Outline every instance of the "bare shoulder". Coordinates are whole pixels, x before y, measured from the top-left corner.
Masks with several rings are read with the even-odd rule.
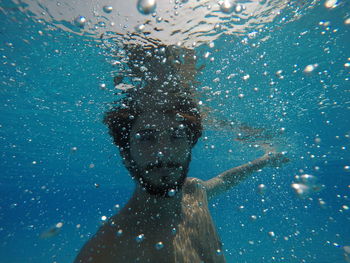
[[[207,199],[207,191],[204,185],[204,181],[200,179],[196,178],[188,177],[190,178],[187,178],[183,188],[183,192],[185,196],[192,196],[192,198],[188,199],[189,198],[185,198],[189,200],[193,198],[195,198],[192,200],[200,200],[205,201],[203,200]]]
[[[188,177],[186,180],[185,184],[184,185],[185,188],[194,188],[196,189],[205,191],[204,182],[204,181],[198,178],[192,177]]]

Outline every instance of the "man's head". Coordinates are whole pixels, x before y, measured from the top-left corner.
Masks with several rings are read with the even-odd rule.
[[[169,190],[173,189],[176,190],[180,189],[183,184],[187,174],[189,165],[191,158],[191,149],[196,143],[202,132],[201,117],[195,101],[189,94],[173,94],[161,91],[149,92],[144,92],[148,89],[141,89],[141,92],[132,92],[120,102],[118,106],[107,112],[104,119],[104,123],[108,125],[110,133],[114,140],[114,142],[119,148],[125,164],[133,176],[149,193],[162,196],[166,196]]]

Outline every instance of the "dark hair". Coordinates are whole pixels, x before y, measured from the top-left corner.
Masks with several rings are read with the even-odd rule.
[[[129,148],[130,132],[133,124],[138,117],[142,112],[142,105],[139,104],[137,99],[134,99],[130,94],[119,101],[118,105],[105,113],[103,121],[109,128],[109,133],[113,138],[115,144],[119,147],[120,151],[124,151],[129,152]],[[177,115],[181,118],[183,123],[189,128],[191,135],[191,141],[192,147],[195,145],[202,134],[202,119],[196,104],[194,100],[179,96],[172,99],[172,103],[170,107],[160,109],[160,112]],[[151,95],[147,97],[151,99]]]
[[[196,99],[194,85],[196,84],[195,77],[197,71],[194,56],[194,50],[190,50],[173,46],[159,45],[155,46],[125,45],[124,48],[128,58],[126,63],[130,70],[132,76],[141,79],[141,84],[137,87],[129,89],[124,92],[126,96],[117,102],[115,106],[105,113],[103,122],[108,126],[110,135],[113,137],[114,142],[125,155],[129,153],[129,138],[131,129],[134,122],[147,106],[145,105],[159,105],[156,110],[161,113],[174,114],[175,117],[178,113],[182,121],[190,130],[192,147],[196,144],[202,133],[202,119],[198,107]],[[116,81],[119,83],[123,79],[122,77]]]

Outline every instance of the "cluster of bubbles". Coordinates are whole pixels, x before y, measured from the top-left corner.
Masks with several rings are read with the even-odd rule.
[[[157,5],[156,2],[156,0],[138,0],[137,4],[137,8],[140,13],[146,15],[153,13],[154,13]],[[75,25],[80,28],[84,28],[87,22],[87,18],[84,16],[78,15],[74,20],[74,25]],[[107,14],[109,14],[113,11],[113,7],[110,5],[106,5],[101,9]],[[140,25],[138,29],[140,31],[142,31],[144,26],[145,25]]]
[[[220,10],[224,13],[228,14],[233,12],[234,10],[236,14],[241,13],[244,9],[244,7],[243,6],[239,4],[235,4],[233,0],[222,0],[224,1],[219,1]]]
[[[309,64],[311,65],[307,65],[304,69],[303,72],[306,73],[312,73],[318,66],[318,64]]]
[[[303,199],[308,197],[310,194],[321,191],[324,187],[324,185],[319,184],[317,179],[315,176],[308,174],[304,174],[300,176],[294,176],[297,181],[297,182],[291,184],[291,186],[295,193],[298,197]]]
[[[228,14],[232,13],[233,11],[237,14],[241,13],[245,8],[243,5],[237,4],[232,0],[222,0],[217,2],[220,8],[221,12]],[[138,0],[137,5],[137,9],[140,13],[144,15],[155,14],[155,9],[156,11],[157,4],[156,0]],[[84,16],[77,16],[74,20],[75,25],[80,28],[84,28],[87,22],[87,18]],[[110,5],[105,5],[102,9],[107,15],[113,11],[113,7]],[[332,8],[336,5],[336,1],[332,0],[328,0],[326,4],[325,3],[326,7]],[[145,26],[142,24],[135,28],[137,32],[142,32]],[[157,20],[159,23],[162,19],[158,16]],[[180,2],[184,3],[188,2],[188,0],[183,0]]]

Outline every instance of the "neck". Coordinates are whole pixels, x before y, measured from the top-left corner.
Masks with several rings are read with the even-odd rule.
[[[138,184],[137,185],[133,195],[123,210],[128,214],[139,215],[144,218],[163,218],[168,217],[170,218],[181,214],[181,210],[182,190],[178,191],[173,197],[163,197],[151,194],[146,191]]]

